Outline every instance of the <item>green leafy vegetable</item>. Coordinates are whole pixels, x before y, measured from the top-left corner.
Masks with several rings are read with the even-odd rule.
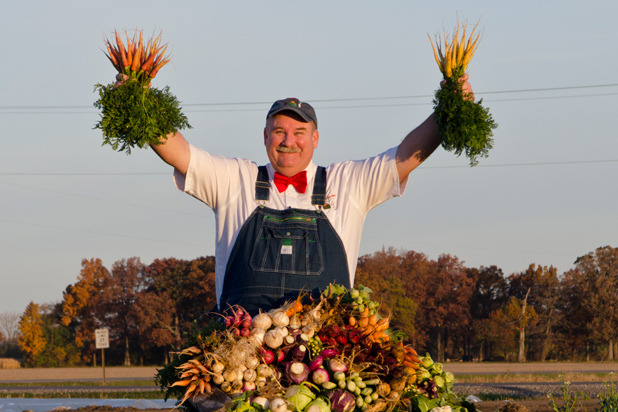
[[[471,167],[477,165],[479,157],[487,157],[489,151],[493,146],[493,131],[497,126],[488,108],[482,106],[482,98],[477,102],[472,101],[462,90],[462,85],[459,79],[463,74],[462,72],[458,77],[454,76],[445,78],[442,87],[436,91],[434,101],[434,116],[439,128],[442,147],[448,151],[452,151],[458,156],[464,153],[469,158]]]
[[[115,150],[129,154],[134,147],[145,148],[151,144],[156,145],[163,143],[162,139],[170,133],[183,129],[191,127],[185,115],[181,112],[180,103],[170,92],[167,86],[162,90],[145,87],[137,80],[129,80],[118,86],[114,84],[104,85],[96,84],[95,89],[99,94],[99,99],[93,105],[101,110],[101,120],[95,125],[95,129],[101,129],[103,133],[103,145],[108,144]]]

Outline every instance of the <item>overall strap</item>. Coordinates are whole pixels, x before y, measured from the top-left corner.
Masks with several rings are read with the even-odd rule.
[[[312,205],[321,206],[326,205],[326,180],[327,174],[325,168],[321,166],[318,166],[316,172],[313,189],[312,200]]]
[[[266,166],[258,166],[258,175],[256,181],[255,190],[256,200],[261,201],[269,201],[269,196],[270,186],[268,172]]]

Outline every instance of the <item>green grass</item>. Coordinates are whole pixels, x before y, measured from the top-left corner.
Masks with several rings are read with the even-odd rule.
[[[606,382],[611,380],[611,373],[605,373],[533,373],[529,374],[521,373],[506,373],[502,374],[455,374],[455,383],[492,383],[515,382],[524,383],[547,382],[560,382],[564,381],[577,382]]]

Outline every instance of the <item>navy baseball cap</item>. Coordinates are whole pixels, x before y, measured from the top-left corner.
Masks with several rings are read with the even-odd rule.
[[[274,102],[269,111],[267,115],[267,119],[281,112],[286,111],[291,111],[297,114],[307,122],[314,122],[317,129],[317,117],[314,108],[308,103],[302,102],[296,98],[285,98],[287,99],[278,100]]]

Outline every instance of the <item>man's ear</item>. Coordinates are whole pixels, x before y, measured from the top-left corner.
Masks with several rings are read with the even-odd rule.
[[[316,149],[317,149],[319,140],[319,132],[316,128],[315,131],[314,130],[312,138],[313,142],[313,148]]]
[[[264,145],[266,145],[266,141],[268,137],[267,132],[267,130],[265,126],[263,133],[264,137]]]

